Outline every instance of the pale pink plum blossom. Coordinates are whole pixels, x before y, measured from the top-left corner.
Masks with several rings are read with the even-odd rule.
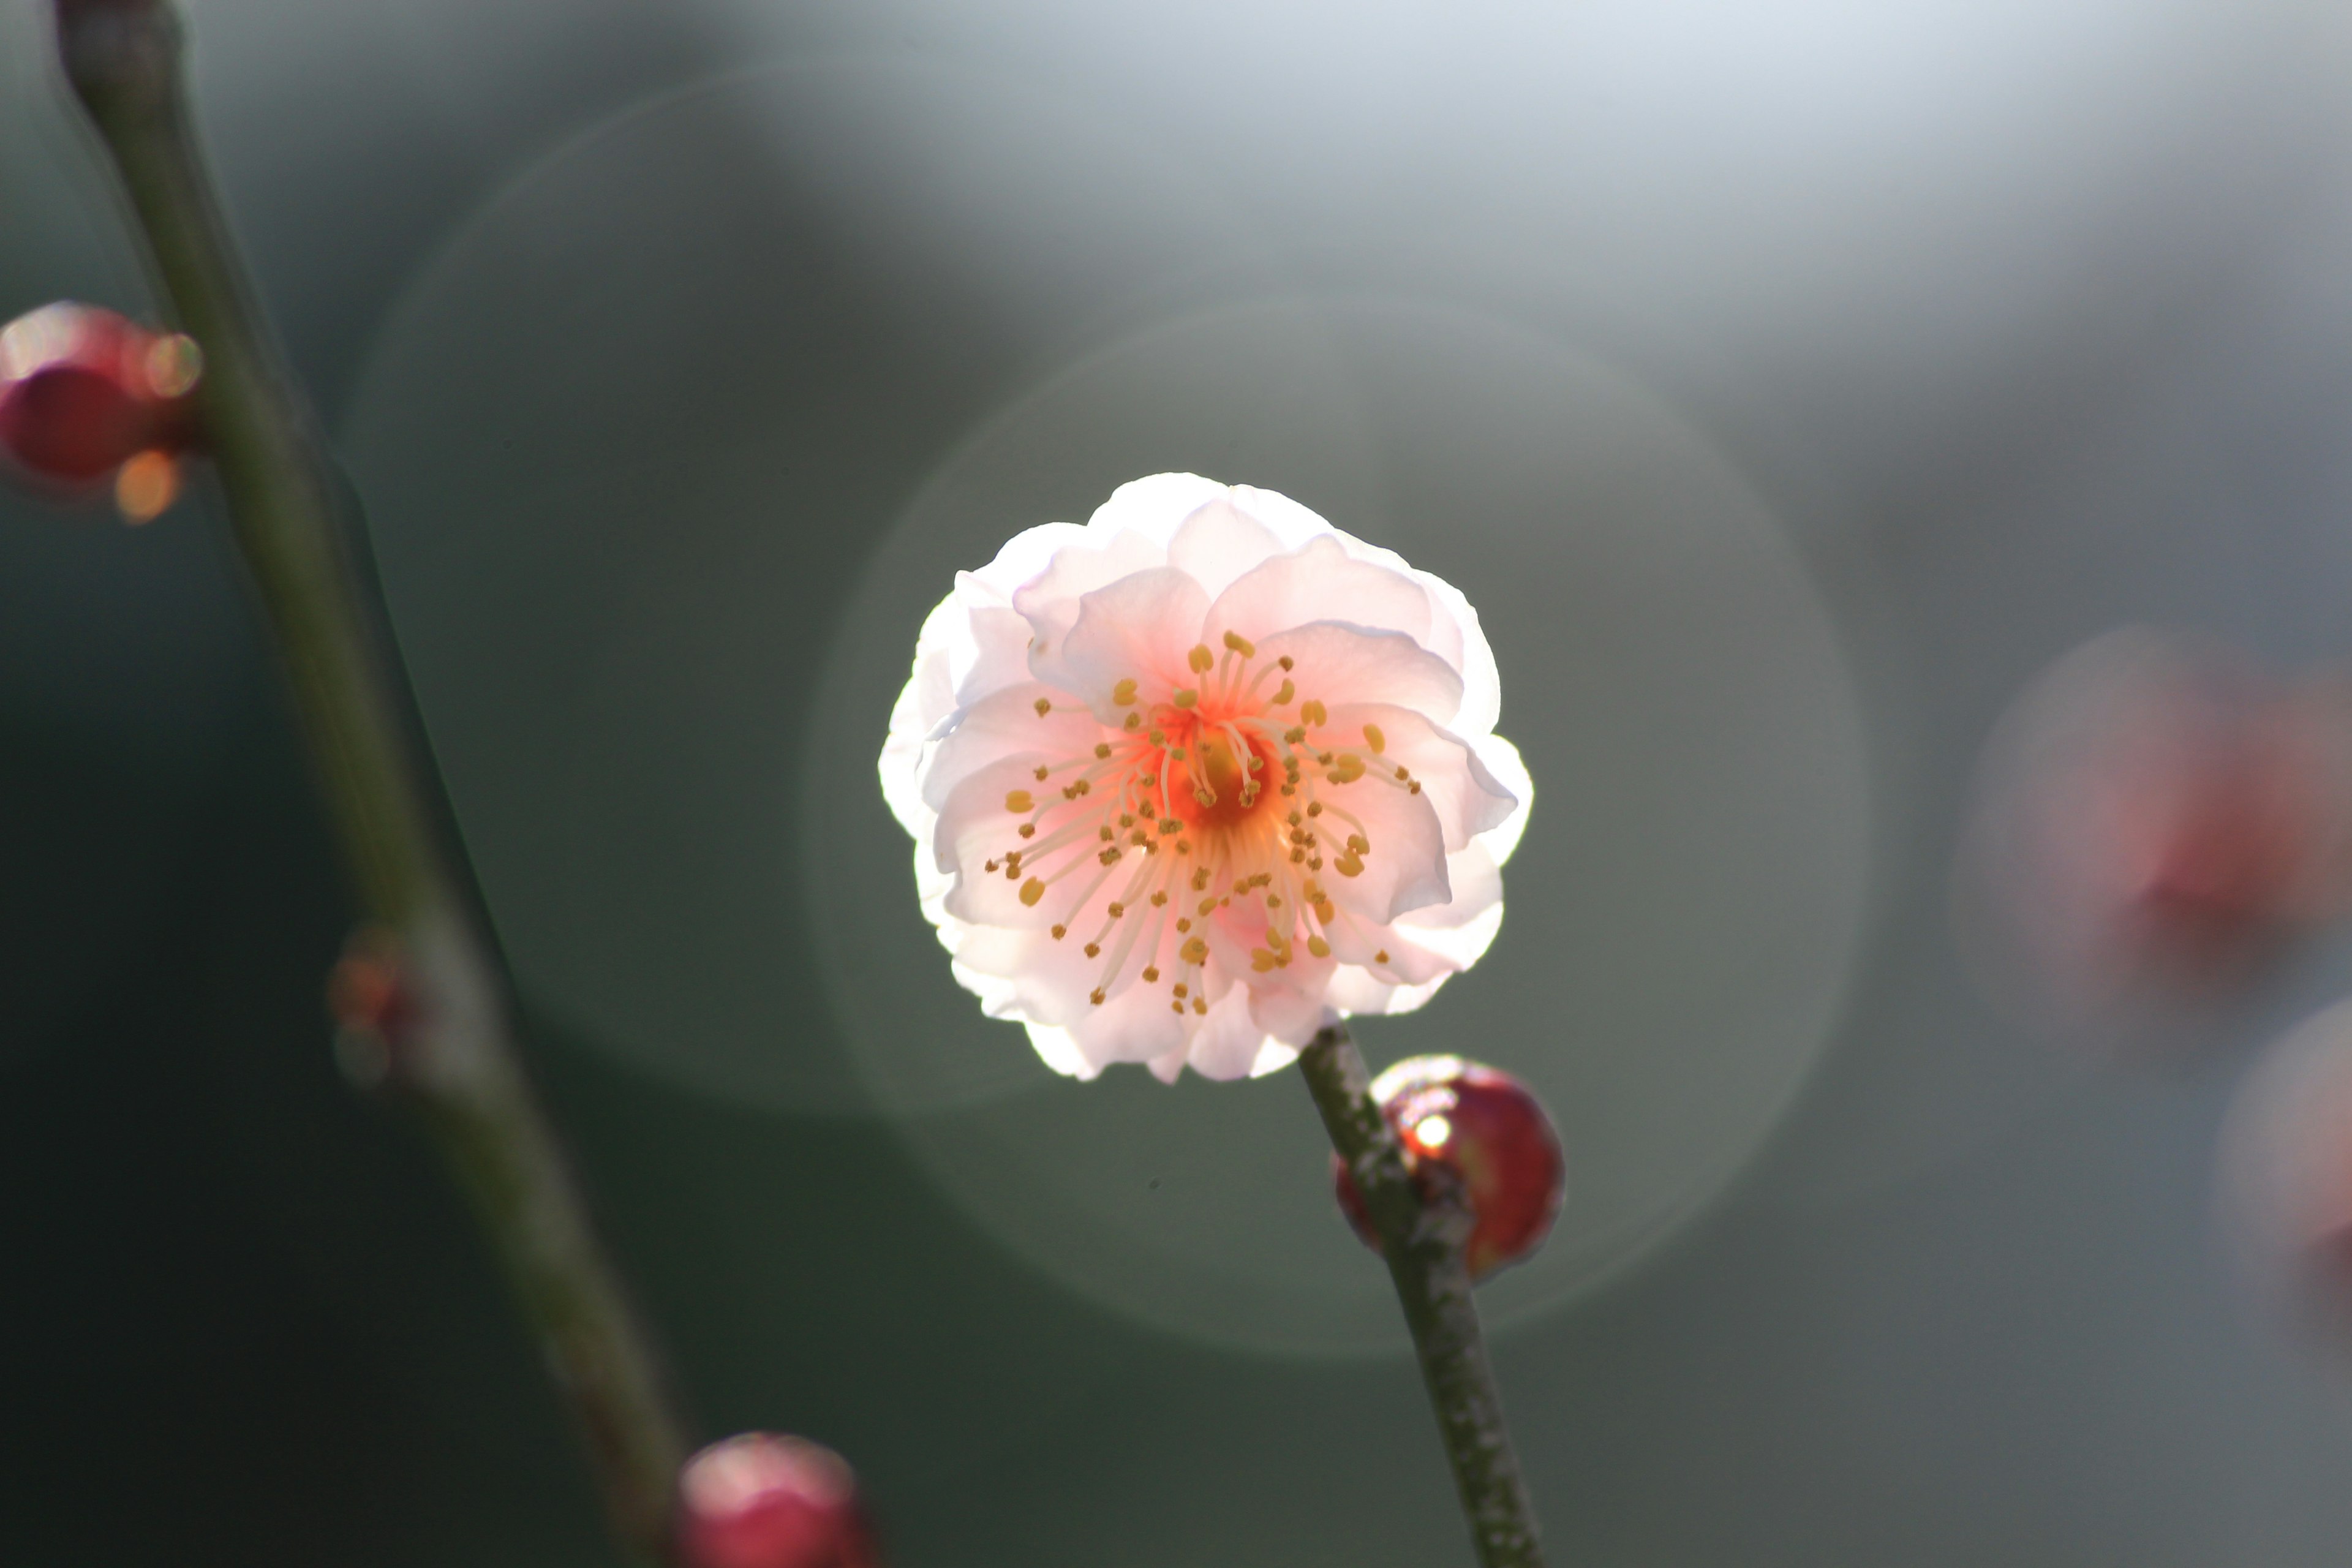
[[[1018,534],[986,568],[964,573],[925,623],[878,766],[887,803],[915,839],[918,892],[961,981],[993,1016],[1021,1022],[1048,1065],[1083,1079],[1114,1062],[1141,1062],[1171,1083],[1186,1066],[1218,1080],[1276,1070],[1335,1016],[1409,1011],[1487,950],[1502,920],[1500,869],[1523,829],[1531,786],[1515,749],[1496,733],[1499,678],[1475,612],[1457,590],[1275,493],[1171,473],[1123,485],[1085,526],[1054,522]]]

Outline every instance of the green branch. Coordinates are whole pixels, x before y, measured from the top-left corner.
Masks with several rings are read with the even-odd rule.
[[[396,938],[401,983],[414,996],[413,1020],[389,1046],[391,1080],[412,1100],[470,1201],[583,1429],[615,1533],[644,1557],[665,1558],[672,1493],[686,1445],[646,1341],[598,1245],[554,1134],[533,1098],[515,1049],[504,974],[476,921],[460,863],[435,826],[430,766],[410,737],[404,678],[383,644],[383,610],[351,553],[357,547],[315,424],[266,330],[196,142],[181,79],[182,27],[166,0],[56,0],[59,58],[118,172],[166,309],[206,356],[194,405],[205,447],[215,466],[243,559],[270,623],[344,859],[367,919]]]
[[[1543,1568],[1537,1527],[1520,1475],[1486,1351],[1464,1250],[1473,1222],[1462,1193],[1441,1166],[1427,1166],[1419,1183],[1406,1166],[1401,1142],[1371,1098],[1364,1061],[1343,1026],[1325,1027],[1301,1054],[1300,1067],[1335,1150],[1349,1168],[1377,1232],[1406,1320],[1482,1568]]]

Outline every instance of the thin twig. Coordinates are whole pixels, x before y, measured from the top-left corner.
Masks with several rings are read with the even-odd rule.
[[[1517,1466],[1485,1347],[1464,1250],[1473,1223],[1462,1194],[1439,1166],[1409,1173],[1400,1141],[1371,1098],[1365,1062],[1343,1026],[1324,1028],[1301,1054],[1300,1068],[1333,1145],[1351,1173],[1376,1229],[1411,1334],[1482,1568],[1543,1568],[1537,1526]]]
[[[352,534],[312,418],[264,326],[194,137],[181,73],[182,28],[167,0],[56,0],[59,58],[118,171],[167,310],[205,354],[195,403],[204,445],[217,470],[242,555],[272,627],[348,869],[368,920],[394,936],[415,1007],[393,1052],[391,1081],[407,1092],[467,1194],[583,1429],[614,1531],[636,1553],[664,1558],[672,1494],[685,1444],[647,1343],[597,1242],[553,1132],[532,1096],[515,1049],[505,976],[473,913],[462,865],[436,826],[433,777],[404,720],[410,708],[403,673],[382,644],[383,608],[367,575],[354,569]]]

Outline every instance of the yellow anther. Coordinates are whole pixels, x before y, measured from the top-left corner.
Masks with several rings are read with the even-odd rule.
[[[1180,951],[1181,958],[1188,963],[1196,965],[1204,963],[1209,952],[1204,940],[1197,935],[1188,939],[1182,945]]]
[[[1313,935],[1308,938],[1307,945],[1311,955],[1318,959],[1328,957],[1331,952],[1328,942],[1320,935]]]
[[[1098,957],[1101,950],[1097,943],[1090,942],[1084,946],[1084,954],[1089,958]]]
[[[1171,1011],[1181,1015],[1184,1010],[1182,1001],[1171,1001]]]
[[[1204,1015],[1209,1010],[1203,997],[1194,996],[1191,1002],[1192,1010],[1197,1016]]]
[[[1352,834],[1348,837],[1347,845],[1349,849],[1359,856],[1368,855],[1371,847],[1368,839],[1360,834]]]
[[[1295,864],[1303,862],[1306,857],[1306,851],[1302,848],[1294,848],[1290,853],[1290,861]]]
[[[1034,799],[1027,790],[1015,790],[1008,793],[1005,798],[1006,810],[1014,813],[1026,813],[1034,808]]]
[[[1294,727],[1284,731],[1284,739],[1287,743],[1295,745],[1304,742],[1306,732],[1304,727]]]
[[[1328,709],[1320,700],[1309,700],[1300,706],[1300,717],[1303,723],[1308,726],[1318,726],[1328,721]]]
[[[1274,953],[1263,948],[1251,950],[1251,963],[1253,971],[1261,973],[1268,972],[1276,966],[1278,961]]]
[[[1272,706],[1281,706],[1289,703],[1296,695],[1295,682],[1286,678],[1272,699]]]
[[[1192,689],[1180,689],[1174,692],[1172,701],[1177,708],[1186,710],[1192,709],[1198,701],[1198,691]]]
[[[1246,895],[1252,884],[1248,879],[1237,879],[1233,882],[1232,889],[1233,893],[1236,895]]]
[[[1127,678],[1116,682],[1111,697],[1115,705],[1124,707],[1132,705],[1138,699],[1138,681],[1131,678]]]
[[[1175,834],[1181,831],[1181,823],[1176,818],[1171,816],[1160,819],[1160,831],[1164,835]]]
[[[1352,752],[1339,754],[1334,763],[1329,765],[1327,777],[1334,784],[1346,784],[1356,781],[1363,775],[1365,765],[1361,758]]]
[[[1041,764],[1034,770],[1034,776],[1037,781],[1042,782],[1047,778],[1050,771],[1048,767]]]
[[[1114,841],[1116,837],[1116,833],[1114,829],[1107,825],[1098,829],[1098,836],[1101,840],[1107,842]]]
[[[1034,837],[1036,832],[1036,825],[1030,823],[1022,823],[1018,828],[1019,836],[1024,839]]]
[[[1175,922],[1175,928],[1180,934],[1191,931],[1192,924],[1191,917],[1179,917]]]
[[[1213,896],[1202,899],[1196,910],[1196,913],[1204,916],[1208,914],[1216,907],[1217,900]]]
[[[1045,883],[1032,876],[1019,889],[1019,896],[1023,905],[1034,907],[1042,898],[1045,890]]]
[[[1098,742],[1095,748],[1094,753],[1098,760],[1108,760],[1112,754],[1112,749],[1108,742]]]
[[[1417,795],[1422,793],[1423,786],[1420,781],[1416,780],[1411,782],[1408,786],[1410,794]]]
[[[1337,911],[1335,906],[1326,898],[1319,897],[1315,900],[1314,908],[1318,921],[1328,926],[1337,922]]]
[[[1343,875],[1351,878],[1360,875],[1364,868],[1363,862],[1351,852],[1341,856],[1334,861],[1334,868]]]
[[[1377,950],[1374,956],[1375,963],[1387,965],[1391,961],[1390,953],[1384,949]]]
[[[1197,868],[1192,878],[1192,884],[1195,891],[1205,889],[1211,878],[1211,873],[1207,868]]]
[[[1279,895],[1269,892],[1266,898],[1266,904],[1269,910],[1279,908],[1282,904],[1282,900]]]
[[[1121,857],[1121,851],[1115,844],[1100,851],[1098,858],[1099,862],[1107,866],[1116,863]]]
[[[1102,1005],[1106,999],[1106,994],[1104,990],[1097,987],[1090,994],[1090,1001],[1097,1005]]]
[[[1205,644],[1199,644],[1190,650],[1188,657],[1188,664],[1194,672],[1204,672],[1213,668],[1214,661],[1214,652]]]
[[[1055,924],[1051,929],[1051,935],[1053,939],[1057,941],[1065,938],[1067,933],[1067,927],[1063,924]]]
[[[1189,987],[1185,983],[1178,982],[1171,986],[1172,994],[1177,997],[1181,998],[1189,994]]]
[[[1050,700],[1040,697],[1034,704],[1034,710],[1041,717],[1045,716],[1050,712],[1052,705]]]
[[[1168,895],[1165,889],[1154,891],[1150,896],[1150,902],[1155,907],[1164,906],[1168,900]]]
[[[1325,809],[1319,801],[1310,803],[1307,808],[1307,815],[1311,817],[1319,816]]]
[[[1277,661],[1280,668],[1286,672],[1295,668],[1295,659],[1290,656],[1286,655],[1280,657]]]
[[[1140,728],[1143,722],[1143,719],[1140,711],[1130,711],[1127,716],[1124,726],[1126,730],[1132,731]]]
[[[1150,732],[1147,738],[1150,744],[1155,747],[1164,747],[1168,742],[1165,733],[1162,730],[1155,727]]]
[[[1141,972],[1141,979],[1148,984],[1156,983],[1160,977],[1160,972],[1156,966],[1147,966]]]
[[[1255,650],[1254,644],[1234,632],[1228,630],[1223,636],[1223,646],[1230,650],[1239,653],[1244,658],[1254,657]]]
[[[1367,744],[1374,754],[1383,753],[1385,747],[1385,737],[1379,725],[1368,723],[1363,726],[1363,732]]]

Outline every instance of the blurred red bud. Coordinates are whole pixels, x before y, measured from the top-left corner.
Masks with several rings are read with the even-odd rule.
[[[2266,1053],[2233,1103],[2221,1139],[2218,1210],[2235,1250],[2267,1296],[2302,1327],[2345,1349],[2352,1349],[2352,1003],[2340,1003],[2305,1023]]]
[[[193,342],[183,335],[153,332],[109,310],[61,301],[40,308],[0,328],[0,451],[34,479],[66,491],[89,490],[115,478],[118,499],[130,520],[142,522],[170,504],[178,489],[173,456],[188,447],[194,434],[189,398],[200,373],[201,359]]]
[[[2103,637],[2053,667],[2011,710],[1989,747],[1959,875],[1964,942],[1996,990],[2074,1024],[2116,1012],[2141,996],[2212,996],[2243,984],[2292,938],[2342,915],[2352,900],[2352,689],[2337,679],[2288,689],[2221,654],[2142,630]]]
[[[851,1468],[833,1451],[798,1437],[751,1432],[726,1439],[697,1453],[681,1470],[677,1523],[678,1555],[683,1568],[879,1568],[880,1562],[858,1502]]]
[[[1533,1254],[1549,1234],[1565,1192],[1565,1163],[1558,1135],[1540,1102],[1520,1079],[1498,1069],[1448,1055],[1402,1059],[1381,1074],[1370,1086],[1371,1094],[1403,1145],[1409,1169],[1443,1166],[1458,1175],[1475,1222],[1465,1253],[1471,1276],[1476,1280]],[[1366,1244],[1379,1251],[1381,1244],[1352,1175],[1335,1153],[1332,1163],[1335,1189],[1342,1211]]]

